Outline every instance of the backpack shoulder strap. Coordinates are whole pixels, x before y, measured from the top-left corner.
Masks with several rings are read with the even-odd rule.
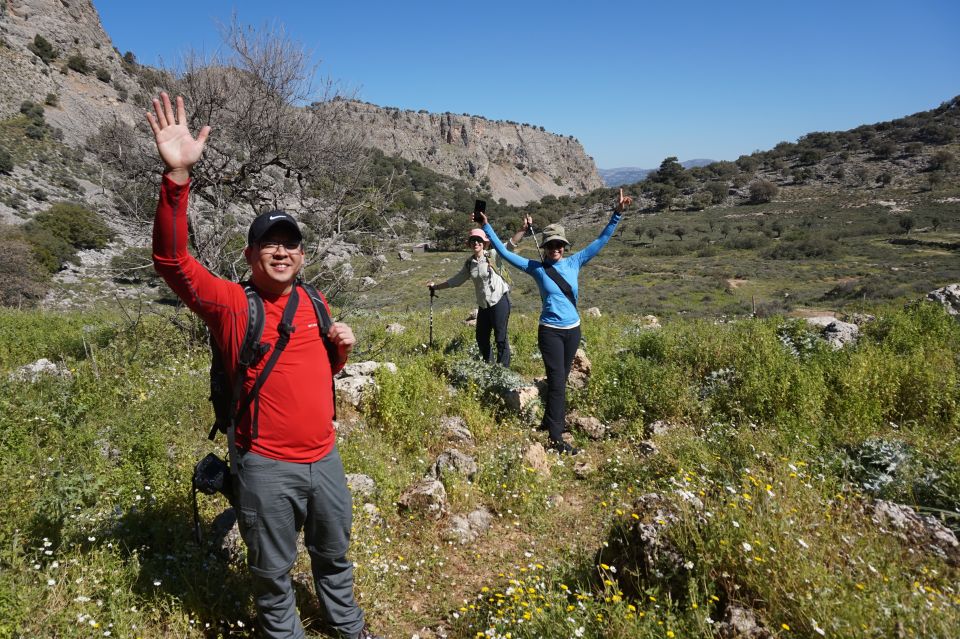
[[[552,265],[542,265],[546,273],[556,284],[576,309],[577,306],[577,301],[573,294],[572,288],[569,284]]]
[[[338,363],[337,359],[338,355],[337,349],[330,340],[328,336],[329,329],[333,323],[325,303],[322,297],[314,286],[305,282],[300,283],[310,299],[315,311],[318,321],[320,334],[326,349],[331,368],[331,391],[333,398],[334,413],[333,418],[336,419],[336,401],[335,384],[333,381],[333,370]]]
[[[263,355],[261,341],[264,327],[265,313],[263,302],[251,284],[247,282],[243,284],[247,302],[247,323],[244,338],[238,353],[238,366],[248,367]]]
[[[213,389],[211,400],[229,402],[221,408],[215,406],[217,418],[208,436],[209,440],[214,440],[218,431],[226,433],[231,421],[237,417],[236,411],[240,402],[247,369],[254,364],[270,349],[270,345],[261,343],[265,316],[263,301],[250,284],[245,282],[240,284],[244,289],[247,305],[247,321],[235,364],[233,368],[233,382],[230,386],[229,395],[221,390],[227,383],[227,371],[228,365],[219,346],[211,333],[209,341],[212,355],[211,376],[211,386],[217,385],[217,389]]]
[[[332,367],[336,364],[337,350],[329,339],[328,334],[329,330],[333,323],[323,299],[319,292],[313,285],[301,281],[302,288],[307,292],[315,311],[318,321],[320,333],[327,351]]]

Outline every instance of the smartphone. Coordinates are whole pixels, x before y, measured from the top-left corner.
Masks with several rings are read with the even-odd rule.
[[[474,221],[481,224],[482,219],[479,214],[485,214],[486,208],[486,200],[475,200]]]

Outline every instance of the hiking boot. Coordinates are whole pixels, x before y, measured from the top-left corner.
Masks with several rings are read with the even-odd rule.
[[[582,451],[582,449],[572,446],[563,440],[551,442],[550,448],[561,455],[567,455],[574,456],[579,455]]]
[[[364,625],[360,632],[357,636],[357,639],[385,639],[379,635],[374,634],[367,625]]]

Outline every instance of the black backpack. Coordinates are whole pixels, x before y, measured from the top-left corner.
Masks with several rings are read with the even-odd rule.
[[[197,491],[212,495],[220,491],[234,504],[232,474],[236,472],[236,452],[234,433],[237,420],[252,402],[258,402],[258,394],[294,330],[292,322],[299,303],[298,288],[302,288],[310,299],[316,314],[320,331],[332,368],[336,365],[337,350],[326,335],[332,323],[325,304],[312,284],[296,281],[281,319],[277,343],[273,345],[261,342],[265,317],[263,301],[249,283],[243,284],[247,302],[248,319],[245,333],[238,356],[233,385],[230,384],[222,352],[211,334],[210,400],[214,406],[215,420],[208,437],[213,441],[219,431],[227,435],[229,463],[214,453],[210,453],[195,465],[192,481],[194,531],[197,542],[201,543],[201,535],[197,497]],[[271,356],[250,392],[243,396],[243,385],[248,369],[259,362],[272,349]],[[256,438],[258,434],[258,410],[255,406],[251,437]],[[331,376],[331,394],[335,392]],[[336,417],[336,406],[334,398],[334,420]]]

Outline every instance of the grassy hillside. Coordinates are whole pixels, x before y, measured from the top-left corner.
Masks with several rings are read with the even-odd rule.
[[[596,305],[606,312],[624,308],[660,316],[742,316],[756,310],[761,314],[843,310],[850,311],[882,301],[915,297],[960,279],[960,264],[957,259],[960,236],[960,188],[955,186],[921,194],[902,189],[864,192],[842,192],[827,196],[780,199],[765,204],[716,207],[699,213],[678,212],[642,213],[628,211],[613,239],[581,273],[581,309]],[[418,253],[405,262],[383,242],[387,265],[361,266],[378,284],[360,290],[347,305],[373,309],[425,309],[429,301],[424,283],[431,279],[447,279],[459,269],[468,252]],[[512,270],[515,308],[532,314],[539,309],[539,298],[531,278]],[[608,216],[607,211],[568,224],[576,251],[594,239]],[[466,309],[474,305],[472,288],[443,291],[436,307],[456,306]],[[530,258],[538,256],[532,238],[525,238],[519,253]],[[494,223],[504,238],[510,231],[505,222]]]
[[[497,399],[498,376],[482,367],[463,377],[473,337],[457,308],[435,312],[436,349],[426,348],[423,312],[353,316],[359,342],[357,357],[398,363],[398,374],[378,374],[379,391],[358,412],[341,405],[340,447],[348,472],[369,474],[378,484],[373,496],[355,499],[353,557],[360,600],[375,627],[392,637],[426,636],[475,637],[709,637],[734,607],[749,609],[774,636],[951,637],[960,623],[957,558],[878,519],[874,498],[909,504],[960,529],[959,324],[931,303],[866,308],[876,315],[856,347],[831,351],[800,322],[776,318],[731,322],[677,319],[654,331],[638,329],[633,316],[616,314],[586,321],[583,329],[594,372],[586,389],[571,393],[571,407],[608,425],[608,435],[595,442],[575,428],[573,435],[587,453],[576,460],[549,456],[545,469],[533,466],[523,452],[545,436]],[[212,417],[206,398],[206,351],[201,330],[189,316],[167,312],[140,317],[3,311],[0,315],[0,375],[43,356],[62,363],[69,375],[5,383],[0,401],[0,637],[256,637],[250,591],[242,555],[223,557],[210,543],[210,523],[226,504],[206,497],[200,507],[208,542],[192,542],[188,478],[193,465],[211,446],[204,437]],[[449,447],[440,420],[459,417],[473,434],[473,445],[458,445],[479,462],[474,480],[444,473],[450,514],[439,521],[396,508],[400,492],[427,472],[438,454]],[[543,373],[535,342],[535,317],[515,315],[511,334],[516,372],[528,379]],[[483,506],[494,515],[491,529],[467,545],[449,541],[443,532],[450,517]],[[304,555],[295,570],[302,613],[312,631],[321,634]],[[384,330],[391,321],[410,327],[399,336]],[[644,543],[655,532],[657,547]]]

